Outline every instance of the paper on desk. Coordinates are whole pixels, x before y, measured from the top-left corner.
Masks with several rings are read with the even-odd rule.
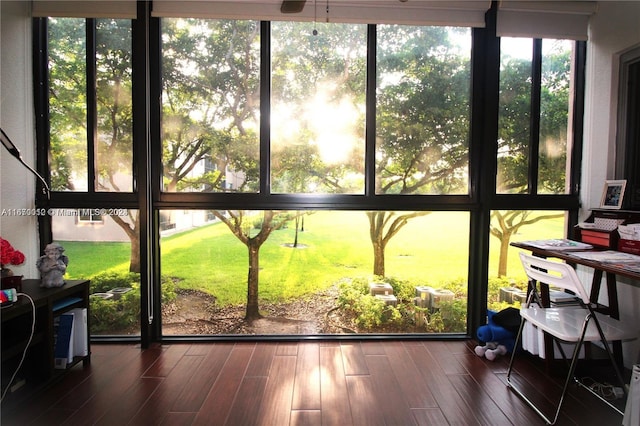
[[[628,225],[618,225],[618,231],[621,239],[632,240],[640,240],[640,224],[630,224]]]
[[[537,240],[525,241],[519,242],[537,248],[549,250],[565,250],[569,251],[574,250],[582,250],[593,249],[593,245],[581,242],[568,239],[546,239],[542,240]]]
[[[640,256],[628,253],[610,250],[603,251],[595,251],[575,252],[569,253],[573,256],[583,259],[606,263],[623,263],[640,262]]]

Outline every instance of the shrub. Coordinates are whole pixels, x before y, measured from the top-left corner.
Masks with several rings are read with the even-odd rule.
[[[91,293],[97,293],[106,292],[115,288],[131,288],[132,290],[122,294],[118,300],[93,297],[90,298],[90,311],[91,319],[90,323],[91,333],[116,332],[125,330],[139,323],[140,315],[140,276],[136,273],[105,272],[98,274],[91,279]],[[174,281],[168,277],[161,277],[161,300],[163,304],[173,301],[177,298]]]
[[[116,331],[125,330],[134,325],[138,324],[140,316],[140,296],[139,285],[136,285],[132,290],[122,295],[119,300],[96,298],[94,297],[90,298],[90,308],[91,322],[90,320],[91,333],[100,333],[110,331]]]
[[[389,277],[384,280],[391,285],[399,305],[409,303],[413,304],[413,300],[416,292],[415,287],[418,285],[406,280],[401,280],[391,277]]]
[[[140,275],[137,273],[129,272],[125,273],[121,272],[107,271],[95,275],[91,277],[90,288],[91,293],[107,292],[109,290],[116,288],[128,288],[140,283]]]
[[[443,331],[452,332],[463,332],[466,330],[467,312],[467,305],[465,300],[459,299],[454,299],[454,300],[441,303],[439,311],[433,315],[439,315],[442,321]]]
[[[369,294],[369,281],[363,278],[359,278],[351,281],[341,283],[338,299],[338,305],[346,311],[354,316],[354,322],[356,326],[366,330],[371,330],[386,325],[397,325],[402,323],[403,317],[401,309],[387,304],[382,300],[375,297]]]

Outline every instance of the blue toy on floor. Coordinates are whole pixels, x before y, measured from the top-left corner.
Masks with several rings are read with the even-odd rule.
[[[515,334],[513,330],[516,321],[516,314],[518,323],[520,319],[519,312],[516,308],[507,308],[499,313],[491,310],[487,310],[488,324],[479,327],[477,331],[477,337],[480,343],[484,343],[484,347],[479,345],[475,347],[475,353],[481,357],[483,356],[492,361],[498,357],[514,350]]]

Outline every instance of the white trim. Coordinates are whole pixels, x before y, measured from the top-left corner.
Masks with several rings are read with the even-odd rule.
[[[224,19],[244,19],[278,21],[288,20],[301,21],[335,22],[346,23],[389,23],[415,25],[431,25],[485,27],[485,14],[491,4],[490,0],[466,1],[411,0],[404,2],[396,0],[328,0],[329,12],[327,13],[327,2],[323,0],[307,0],[303,12],[283,15],[280,11],[281,0],[237,0],[233,1],[221,0],[181,1],[157,0],[153,2],[152,17],[182,17]]]
[[[524,37],[562,39],[587,40],[588,34],[589,19],[597,10],[597,2],[593,1],[514,1],[502,0],[499,5],[496,27],[497,35],[503,37]]]
[[[567,15],[548,13],[538,13],[540,12],[522,14],[515,12],[499,11],[497,19],[497,35],[501,37],[526,37],[556,39],[587,40],[587,34],[589,17],[582,15]]]
[[[135,19],[137,15],[135,0],[114,0],[110,1],[96,0],[72,1],[36,1],[31,2],[33,3],[32,11],[33,17],[60,17],[93,18],[114,18]]]

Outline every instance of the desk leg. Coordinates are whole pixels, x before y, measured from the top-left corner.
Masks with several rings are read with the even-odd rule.
[[[595,269],[593,275],[592,284],[590,294],[590,300],[595,302],[597,303],[601,286],[602,277],[603,275],[603,271],[601,270]]]
[[[606,272],[607,290],[609,302],[609,315],[615,319],[619,319],[619,310],[617,292],[617,288],[616,277],[614,273]]]
[[[610,316],[615,319],[619,319],[619,309],[617,293],[617,285],[615,273],[607,272],[606,275],[607,295],[609,300],[607,309],[597,309],[601,312]],[[593,276],[592,285],[590,295],[590,300],[597,304],[599,296],[603,274],[603,271],[596,269]],[[623,364],[622,345],[620,341],[614,341],[612,344],[612,351],[616,362],[622,368]]]
[[[617,293],[617,285],[615,273],[607,272],[606,274],[607,290],[609,307],[608,311],[610,316],[615,319],[619,319],[619,309]],[[611,343],[614,357],[619,366],[623,367],[623,358],[621,341],[615,341]]]

